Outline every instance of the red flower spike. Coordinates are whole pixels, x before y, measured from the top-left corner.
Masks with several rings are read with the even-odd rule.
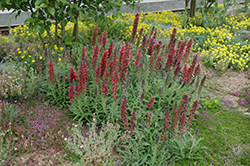
[[[155,101],[155,97],[151,97],[151,98],[147,104],[148,111],[150,111],[153,107],[153,105]]]
[[[195,66],[197,62],[197,57],[198,59],[197,54],[193,59],[193,60],[190,67],[189,67],[187,81],[188,84],[191,79],[192,76],[193,78],[193,74]]]
[[[142,54],[144,54],[146,50],[147,46],[147,39],[145,35],[142,40],[142,47],[141,45]]]
[[[92,37],[92,41],[91,44],[93,47],[96,43],[96,41],[98,33],[98,29],[97,25],[94,29]]]
[[[149,38],[149,44],[147,52],[147,55],[152,56],[152,54],[154,50],[155,39],[151,38]]]
[[[99,48],[97,44],[94,49],[93,55],[92,58],[92,64],[91,65],[94,70],[96,68],[96,64],[98,60]]]
[[[107,32],[105,30],[102,35],[102,45],[104,49],[106,48],[107,40]]]
[[[112,41],[110,45],[109,44],[108,53],[108,59],[112,56],[113,50],[114,45]]]
[[[185,52],[183,56],[184,60],[184,62],[187,60],[191,50],[193,42],[193,39],[190,39],[187,44],[187,46],[185,50]]]
[[[183,94],[182,96],[182,100],[181,105],[179,111],[179,115],[183,115],[181,114],[186,113],[188,106],[188,101],[189,103],[188,98],[188,94]]]
[[[187,79],[188,75],[188,65],[185,64],[182,72],[183,74],[183,75],[181,80],[184,81],[182,80]]]
[[[151,124],[152,114],[154,113],[150,112],[145,114],[148,116],[147,117],[147,121],[149,124],[150,126]]]
[[[136,114],[135,109],[131,114],[130,119],[130,129],[129,130],[131,133],[132,135],[134,128],[135,130],[135,126]]]
[[[101,69],[99,65],[96,70],[96,75],[95,79],[97,83],[98,84],[99,84],[101,75]]]
[[[162,65],[162,57],[163,56],[159,55],[156,60],[156,62],[155,66],[156,70],[160,68]],[[158,71],[157,70],[157,72],[158,72]]]
[[[72,84],[73,80],[77,81],[77,75],[73,67],[72,66],[69,73],[70,75],[70,81]]]
[[[141,50],[138,50],[136,57],[135,66],[136,64],[136,69],[140,66],[142,65],[140,61],[141,55],[142,55]]]
[[[115,101],[117,97],[117,93],[119,85],[119,76],[118,72],[114,70],[111,76],[112,80],[112,84],[113,88],[112,86],[112,92],[113,96],[112,96]]]
[[[102,89],[101,93],[102,92],[104,97],[106,97],[108,93],[108,88],[106,83],[105,82],[104,80],[102,83],[101,89]]]
[[[178,117],[179,114],[177,106],[177,102],[176,102],[172,111],[172,113],[171,118],[172,116],[171,123],[171,127],[170,128],[171,132],[174,132],[176,127],[177,121],[178,123],[178,119],[179,115]]]
[[[82,59],[83,61],[85,57],[88,61],[88,57],[86,55],[85,51],[85,47],[83,45],[82,50]]]
[[[54,69],[54,65],[53,61],[49,61],[48,64],[48,71],[50,80],[54,85],[55,83],[55,76]]]
[[[81,65],[79,69],[79,74],[78,78],[79,82],[79,90],[81,91],[83,90],[85,94],[86,89],[87,75],[87,65],[85,61],[83,61],[82,60]]]
[[[129,61],[130,55],[131,52],[128,43],[127,45],[126,43],[125,48],[122,59],[121,60],[120,66],[119,67],[120,71],[120,75],[119,78],[120,76],[120,81],[122,84],[122,85],[124,84],[124,80],[126,80],[126,74],[128,70]]]
[[[184,57],[183,56],[184,50],[186,45],[186,41],[183,41],[180,46],[179,49],[179,51],[177,53],[177,58],[181,61],[182,61]]]
[[[100,63],[101,72],[101,76],[102,76],[104,72],[107,68],[107,63],[108,55],[108,51],[105,51],[105,53],[104,51],[101,59],[101,63],[100,61],[101,65]]]
[[[157,56],[158,56],[161,48],[162,46],[162,41],[160,41],[155,45],[156,55]]]
[[[170,120],[170,116],[171,117],[168,112],[167,116],[166,114],[163,120],[163,125],[162,136],[161,134],[162,139],[160,140],[163,140],[163,145],[166,140],[167,140],[166,135],[167,131],[170,126],[169,124]]]
[[[176,40],[177,28],[173,28],[173,31],[171,35],[169,44],[168,45],[168,51],[169,49],[168,53],[171,54],[172,54],[175,48],[175,40],[176,42],[175,38]]]
[[[137,30],[139,23],[139,16],[141,16],[137,13],[135,16],[135,18],[133,26],[132,34],[131,38],[131,42],[133,43],[136,36]]]
[[[170,54],[168,54],[168,58],[166,63],[165,68],[167,71],[171,71],[171,66],[172,68],[174,57],[174,53]]]

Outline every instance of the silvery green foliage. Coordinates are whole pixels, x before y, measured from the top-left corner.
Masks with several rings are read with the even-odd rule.
[[[108,121],[106,124],[102,123],[102,129],[98,130],[95,122],[90,125],[88,130],[87,133],[82,134],[82,131],[80,126],[74,125],[70,130],[71,136],[68,138],[64,139],[66,143],[66,148],[73,151],[76,154],[81,156],[81,160],[83,161],[84,160],[86,164],[91,162],[92,163],[97,165],[102,164],[109,162],[110,162],[112,153],[113,153],[116,141],[118,140],[119,132],[120,125],[117,123],[114,125]],[[97,119],[93,120],[94,121]]]

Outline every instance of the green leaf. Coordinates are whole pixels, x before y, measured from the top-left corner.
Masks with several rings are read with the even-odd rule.
[[[65,20],[66,19],[62,20],[62,25],[65,27],[67,25],[67,21]]]
[[[73,36],[69,36],[71,37],[66,37],[65,40],[66,43],[71,42],[73,41],[75,37]]]
[[[73,17],[71,17],[70,20],[75,24],[76,23],[76,19]]]
[[[44,0],[36,0],[35,5],[35,6],[39,6],[43,1]]]
[[[49,8],[47,8],[50,14],[54,16],[55,12],[55,9],[53,7],[49,6],[47,7]]]

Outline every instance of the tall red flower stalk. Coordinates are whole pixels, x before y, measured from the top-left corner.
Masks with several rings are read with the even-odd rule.
[[[162,65],[162,58],[161,53],[157,58],[156,60],[155,69],[158,70]],[[157,70],[157,72],[158,72],[158,71]]]
[[[50,80],[54,85],[55,83],[55,78],[54,67],[54,63],[51,59],[48,63],[48,71]]]
[[[171,132],[174,132],[178,121],[179,114],[177,106],[177,102],[176,100],[174,107],[172,111],[172,115],[171,118],[172,116],[171,123],[171,127],[170,128]]]
[[[189,67],[187,81],[188,84],[191,79],[192,76],[193,78],[193,74],[195,66],[197,62],[197,57],[198,59],[197,54],[193,59],[193,60],[190,67]]]
[[[179,48],[179,51],[177,53],[177,57],[181,62],[183,59],[183,55],[186,44],[186,43],[185,39],[181,44]]]
[[[173,31],[170,37],[170,41],[168,45],[168,52],[169,54],[173,53],[175,46],[175,41],[177,40],[175,40],[177,32],[177,28],[173,28]]]
[[[105,30],[102,35],[102,45],[104,49],[106,48],[107,40],[107,32]]]
[[[82,59],[83,61],[85,57],[88,61],[88,57],[86,55],[85,51],[85,47],[83,45],[82,50]]]
[[[183,115],[181,114],[186,113],[188,106],[188,101],[189,103],[188,98],[188,94],[183,94],[182,96],[182,100],[181,105],[179,109],[179,115]]]
[[[186,122],[187,117],[186,119],[186,115],[184,112],[179,118],[178,131],[177,132],[179,136],[178,137],[180,140],[182,137],[183,133],[185,129],[186,124],[187,120]]]
[[[119,54],[119,60],[118,58],[119,66],[118,68],[119,72],[122,70],[122,65],[124,64],[122,64],[124,53],[125,55],[125,51],[126,47],[125,46],[121,46]]]
[[[101,73],[101,77],[104,73],[104,72],[107,68],[108,53],[108,52],[109,51],[105,51],[105,53],[104,51],[100,62]]]
[[[101,75],[101,69],[99,65],[96,69],[96,75],[95,79],[97,84],[99,84]]]
[[[108,89],[106,82],[103,80],[101,88],[102,89],[101,93],[102,92],[104,97],[106,97],[108,93],[109,90]]]
[[[112,83],[111,83],[113,87],[112,88],[112,92],[113,96],[112,96],[115,101],[117,97],[117,93],[119,86],[119,75],[117,71],[115,69],[111,75]]]
[[[96,45],[93,52],[92,60],[91,64],[92,63],[91,65],[93,69],[96,69],[96,64],[98,60],[99,49],[98,45]]]
[[[135,126],[136,114],[135,110],[131,113],[130,120],[130,126],[129,131],[132,133],[130,133],[132,136],[133,131],[135,128]]]
[[[152,115],[153,113],[152,112],[148,112],[147,114],[146,112],[147,117],[147,121],[150,127],[151,123]]]
[[[181,67],[177,65],[174,71],[174,80],[175,80],[180,72]]]
[[[122,124],[124,129],[127,130],[128,130],[127,117],[126,112],[127,114],[126,109],[127,111],[127,105],[128,99],[127,101],[126,95],[122,101],[121,106],[121,124]]]
[[[173,64],[174,57],[174,53],[170,53],[172,54],[168,54],[168,58],[166,63],[165,68],[167,71],[171,71],[172,64]]]
[[[92,37],[92,41],[91,44],[93,47],[96,43],[96,41],[98,34],[98,29],[97,25],[94,29]]]
[[[111,42],[108,49],[108,59],[112,56],[113,50],[114,45],[113,42]]]
[[[183,68],[182,75],[182,79],[181,77],[182,82],[185,78],[186,80],[188,76],[188,65],[185,64]]]
[[[135,63],[136,69],[140,66],[142,65],[140,61],[140,59],[142,55],[141,50],[138,50],[137,55],[136,53],[136,58]]]
[[[164,143],[167,139],[166,135],[167,131],[170,126],[170,123],[169,125],[171,115],[169,114],[169,110],[168,111],[167,109],[166,114],[163,119],[163,128],[161,136],[162,137],[161,140],[163,141],[163,145]],[[169,109],[169,107],[167,108]]]
[[[152,54],[154,50],[155,39],[151,38],[149,38],[149,43],[148,41],[149,44],[147,52],[147,55],[152,56]]]
[[[75,97],[74,98],[75,94],[76,89],[74,85],[73,87],[71,82],[70,85],[68,89],[68,96],[70,100],[70,102],[75,102],[73,100]]]
[[[150,111],[153,107],[153,105],[155,101],[155,97],[151,97],[151,98],[147,104],[148,111]]]
[[[124,54],[121,61],[121,65],[118,67],[121,69],[120,74],[120,81],[123,85],[126,78],[126,74],[128,70],[129,61],[130,55],[131,52],[128,43],[127,45],[126,43],[125,48]]]
[[[196,109],[197,111],[198,104],[201,102],[196,100],[195,100],[192,106],[192,110],[191,108],[189,115],[188,113],[188,116],[187,122],[188,128],[189,131],[192,124],[193,119],[195,114]]]
[[[72,66],[69,72],[70,76],[70,81],[72,84],[73,80],[77,81],[77,75],[73,67]]]
[[[137,30],[139,23],[139,16],[141,16],[137,13],[135,16],[134,23],[133,24],[133,28],[132,32],[131,41],[133,43],[136,36]]]
[[[87,66],[86,62],[82,60],[79,70],[78,81],[79,79],[79,90],[81,93],[83,89],[84,93],[85,93],[86,89],[87,77]]]
[[[110,62],[109,66],[111,75],[117,68],[116,64],[117,62],[117,58],[116,49],[113,56],[113,60]]]
[[[184,55],[183,54],[184,64],[188,58],[189,55],[192,47],[193,41],[193,39],[190,39],[187,44]]]
[[[160,41],[155,45],[155,49],[153,49],[157,52],[155,52],[156,56],[158,56],[161,48],[162,46],[162,41]]]

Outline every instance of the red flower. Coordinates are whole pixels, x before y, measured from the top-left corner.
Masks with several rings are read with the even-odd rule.
[[[197,54],[193,59],[193,60],[190,67],[189,67],[187,81],[188,84],[191,78],[192,76],[193,78],[193,74],[195,66],[197,62],[197,57],[198,59]]]
[[[195,77],[199,75],[200,73],[200,68],[199,64],[198,64],[195,69],[194,71],[194,75]]]
[[[88,61],[88,57],[86,55],[85,51],[85,47],[83,45],[82,50],[82,59],[83,61],[85,57]]]
[[[86,91],[87,74],[87,65],[85,61],[83,61],[82,60],[81,65],[79,69],[79,77],[78,75],[79,83],[79,88],[80,88],[79,90],[81,93],[83,88],[84,92]]]
[[[147,121],[149,124],[150,126],[151,124],[152,114],[154,113],[150,112],[145,114],[148,116],[147,117]]]
[[[178,113],[179,115],[177,105],[177,101],[176,100],[174,107],[172,111],[172,117],[171,126],[170,129],[172,133],[173,131],[174,133],[175,129],[178,119],[179,116],[178,117]]]
[[[139,14],[138,13],[135,15],[135,19],[133,24],[132,37],[131,36],[132,39],[131,40],[132,44],[134,40],[136,35],[139,22]]]
[[[55,77],[54,68],[54,64],[52,60],[48,62],[48,64],[49,62],[48,67],[49,65],[48,70],[50,80],[54,85],[55,83]]]
[[[162,136],[161,134],[162,139],[160,140],[163,140],[163,145],[166,140],[167,140],[166,135],[167,131],[170,126],[170,123],[169,125],[171,115],[170,115],[168,111],[164,117],[163,121],[163,125]]]
[[[105,53],[104,51],[101,59],[101,63],[100,61],[101,65],[100,63],[101,72],[101,76],[102,76],[104,72],[107,68],[107,63],[108,55],[108,51],[105,51]]]
[[[113,96],[112,96],[115,101],[117,97],[117,93],[119,85],[119,76],[118,72],[114,70],[112,74],[111,73],[112,83],[113,88],[112,86],[112,92]]]
[[[96,43],[96,41],[98,33],[98,29],[97,25],[94,29],[92,37],[92,41],[91,44],[93,47]]]
[[[184,61],[185,62],[187,60],[190,53],[193,42],[193,39],[190,39],[187,44],[187,46],[185,50],[184,57],[183,55]]]
[[[112,41],[110,45],[109,44],[108,53],[108,59],[112,56],[113,50],[114,45]]]
[[[57,120],[56,116],[55,118],[54,116],[54,120]]]
[[[173,54],[168,54],[168,57],[165,67],[166,70],[171,71],[172,64],[174,59],[174,54],[176,53],[171,53]]]
[[[152,56],[152,54],[154,50],[155,39],[151,38],[149,38],[149,44],[147,52],[147,55]]]
[[[188,76],[188,65],[185,64],[183,70],[182,75],[183,73],[182,80],[182,82],[185,78],[186,80]]]
[[[188,107],[188,101],[189,103],[188,98],[188,94],[183,94],[182,96],[182,100],[181,105],[179,111],[179,115],[180,115],[186,112]]]
[[[101,69],[99,65],[96,70],[96,75],[95,79],[97,83],[98,85],[100,80],[101,74]]]
[[[141,45],[142,54],[144,54],[146,50],[147,44],[147,39],[145,35],[142,40],[142,47]]]
[[[175,48],[175,41],[177,40],[175,40],[177,32],[177,28],[174,28],[170,38],[170,41],[168,45],[168,52],[169,54],[173,53],[173,52]]]
[[[100,92],[102,92],[104,97],[106,97],[108,93],[108,88],[106,83],[105,82],[104,80],[102,83],[101,89],[102,87],[102,91]]]
[[[153,105],[155,101],[155,97],[152,97],[147,104],[148,111],[150,111],[153,107]]]
[[[107,40],[107,32],[105,30],[102,35],[102,45],[104,49],[106,48]]]
[[[92,64],[91,65],[94,70],[96,68],[96,64],[98,60],[99,48],[97,44],[94,49],[93,55],[92,58]]]
[[[180,61],[184,60],[183,59],[183,53],[186,45],[186,41],[183,41],[180,46],[179,49],[179,51],[177,53],[177,57],[179,60]]]
[[[72,66],[69,73],[70,75],[70,82],[72,83],[73,80],[77,81],[77,75],[73,67]]]
[[[26,149],[29,147],[26,145],[25,148]]]
[[[142,65],[140,61],[140,59],[142,55],[141,50],[138,50],[136,57],[136,61],[135,62],[136,68]]]
[[[119,75],[120,79],[120,81],[123,85],[124,83],[125,78],[126,80],[126,74],[128,70],[129,61],[130,53],[131,52],[129,47],[127,43],[125,46],[123,55],[119,66],[120,72],[120,77]],[[120,58],[119,59],[120,61]]]
[[[132,135],[134,128],[135,130],[135,126],[136,114],[135,109],[131,114],[130,119],[130,129],[129,130],[131,133]]]
[[[163,56],[159,55],[156,60],[156,62],[155,67],[157,71],[162,65],[162,57]]]

